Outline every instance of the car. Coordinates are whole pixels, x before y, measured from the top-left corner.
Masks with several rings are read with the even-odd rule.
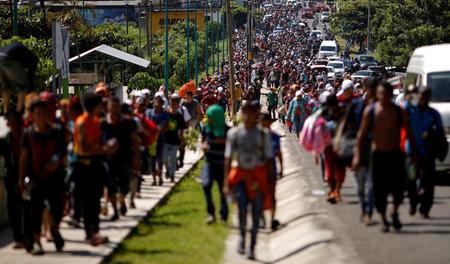
[[[315,65],[311,67],[311,69],[312,71],[320,74],[325,71],[326,72],[328,72],[328,70],[327,66],[319,65]]]
[[[317,3],[315,7],[315,12],[321,12],[325,10],[326,8],[325,4],[321,3]]]
[[[338,49],[337,44],[335,41],[325,40],[321,43],[319,50],[319,58],[326,58],[330,57],[337,56],[338,52]]]
[[[315,60],[313,64],[316,65],[320,65],[327,66],[328,62],[327,60]]]
[[[264,9],[267,10],[273,8],[273,5],[271,4],[266,4],[265,6],[264,4]]]
[[[313,30],[311,33],[312,36],[314,34],[318,37],[322,37],[323,35],[322,31],[320,30]]]
[[[302,17],[305,18],[313,18],[313,10],[311,8],[307,7],[305,8],[303,8],[301,12]]]
[[[383,77],[387,79],[388,78],[392,77],[390,73],[388,72],[384,66],[370,66],[369,65],[368,70],[372,71],[376,71],[380,73]]]
[[[352,75],[351,78],[353,82],[363,82],[366,80],[373,79],[377,79],[381,77],[380,73],[376,71],[362,70],[361,70]]]
[[[356,58],[359,62],[361,68],[363,69],[367,69],[367,67],[372,66],[376,66],[377,64],[373,56],[365,54],[359,54],[361,55],[357,55]]]
[[[331,18],[330,17],[330,12],[325,11],[321,13],[321,21],[324,22],[330,22]]]
[[[345,65],[343,61],[336,60],[334,61],[329,62],[327,66],[333,67],[335,71],[335,74],[336,78],[342,78],[345,72]]]
[[[327,66],[328,72],[328,81],[330,81],[334,82],[336,80],[335,71],[334,67],[331,66]]]

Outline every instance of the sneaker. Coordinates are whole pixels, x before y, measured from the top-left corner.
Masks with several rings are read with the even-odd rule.
[[[151,185],[152,186],[156,186],[157,185],[156,181],[153,181]]]
[[[237,252],[242,255],[243,254],[245,254],[245,239],[243,238],[241,238],[238,244]]]
[[[32,250],[30,252],[31,255],[35,255],[35,256],[39,255],[43,255],[44,253],[44,252],[42,248],[39,244],[35,243],[34,244]]]
[[[113,221],[115,221],[119,219],[119,215],[116,213],[114,213],[114,214],[111,218],[110,220]]]
[[[136,207],[133,201],[130,201],[130,209],[136,209]]]
[[[94,237],[86,237],[85,242],[85,244],[88,244],[95,247],[96,246],[98,245],[97,241],[94,239],[92,238]]]
[[[163,181],[162,176],[159,180],[159,186],[162,186],[163,185]]]
[[[416,213],[416,206],[410,206],[409,213],[410,216],[414,216]]]
[[[120,206],[120,212],[122,216],[125,216],[127,212],[127,208],[125,204],[124,204]]]
[[[392,219],[393,223],[392,221],[393,226],[396,231],[400,231],[400,230],[402,227],[402,225],[400,221],[399,222],[398,214],[396,213],[391,215]]]
[[[255,260],[255,257],[254,250],[250,250],[247,254],[247,259],[254,260]]]
[[[97,233],[91,238],[98,244],[105,244],[109,242],[109,241],[108,237],[104,236],[102,236],[98,233]]]
[[[175,181],[173,176],[170,181],[172,183],[176,182]]]
[[[214,215],[209,214],[206,220],[206,224],[209,224],[207,225],[214,223],[216,220]]]
[[[271,228],[272,230],[276,230],[280,224],[278,220],[274,219],[273,219],[271,223]]]
[[[65,243],[63,238],[62,237],[59,232],[58,232],[54,234],[54,241],[57,252],[61,252],[63,247]]]
[[[421,214],[421,218],[424,219],[430,219],[430,216],[427,214]]]
[[[387,221],[383,221],[381,228],[381,231],[384,232],[389,232],[390,225]]]

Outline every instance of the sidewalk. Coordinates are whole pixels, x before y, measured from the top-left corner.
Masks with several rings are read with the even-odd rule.
[[[103,246],[94,247],[84,244],[84,228],[75,229],[69,226],[63,221],[60,229],[63,237],[66,243],[62,253],[57,253],[53,243],[49,243],[42,237],[43,247],[46,254],[42,256],[38,256],[34,257],[28,254],[23,250],[12,250],[12,234],[8,226],[0,231],[0,264],[57,264],[70,264],[74,263],[93,264],[101,263],[103,259],[113,253],[122,240],[127,237],[134,228],[138,225],[139,221],[146,217],[152,209],[156,207],[172,189],[192,168],[202,158],[203,154],[199,149],[197,152],[190,151],[186,151],[184,167],[177,171],[175,177],[175,183],[170,183],[167,179],[162,186],[151,186],[152,181],[152,177],[148,175],[144,176],[145,180],[142,185],[141,194],[142,198],[135,199],[136,209],[129,209],[127,215],[114,222],[109,220],[112,215],[112,209],[109,205],[109,215],[106,217],[101,216],[100,233],[109,237],[110,243]]]

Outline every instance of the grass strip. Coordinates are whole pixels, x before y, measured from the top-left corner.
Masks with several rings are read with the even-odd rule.
[[[206,263],[220,263],[223,257],[225,248],[225,241],[230,228],[219,223],[206,226],[205,221],[207,216],[206,205],[201,184],[197,182],[196,178],[201,177],[201,171],[204,161],[200,161],[194,170],[189,173],[175,188],[165,202],[154,210],[152,214],[140,223],[132,235],[123,241],[116,252],[106,263],[123,264],[156,263],[160,264],[169,263],[173,264],[178,263],[188,264],[193,263],[197,264]],[[213,196],[217,212],[219,203],[219,194],[217,184],[213,186]]]

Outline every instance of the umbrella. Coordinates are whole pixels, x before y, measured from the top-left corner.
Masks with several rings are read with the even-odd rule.
[[[303,23],[298,24],[301,26],[307,26]]]

